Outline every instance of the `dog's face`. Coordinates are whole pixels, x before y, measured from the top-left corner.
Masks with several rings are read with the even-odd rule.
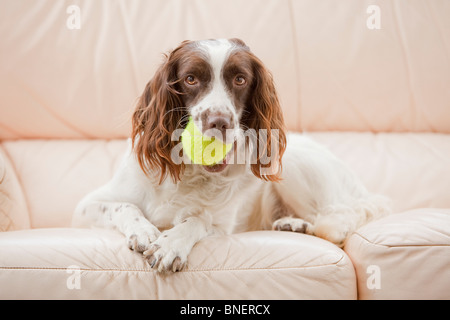
[[[180,62],[177,73],[177,78],[180,79],[179,85],[183,93],[182,98],[187,110],[202,127],[204,131],[214,126],[218,129],[231,129],[239,127],[239,122],[242,112],[245,108],[246,102],[252,85],[253,75],[251,57],[247,54],[248,48],[235,40],[210,40],[199,42],[190,42],[179,48]]]
[[[160,183],[168,173],[175,181],[179,180],[185,164],[175,164],[171,158],[171,151],[179,141],[171,141],[172,133],[186,125],[188,118],[192,117],[196,125],[205,133],[212,129],[221,133],[223,141],[230,143],[243,136],[242,132],[251,129],[254,137],[265,142],[258,149],[255,162],[251,164],[252,171],[257,177],[274,181],[279,179],[279,171],[270,175],[261,174],[261,156],[266,150],[270,155],[272,140],[271,133],[274,128],[277,132],[277,153],[271,157],[277,157],[276,162],[281,164],[281,158],[286,144],[283,117],[271,76],[259,59],[254,56],[241,39],[224,40],[185,41],[168,55],[166,60],[146,87],[133,116],[133,143],[141,168],[147,172],[156,168],[160,169]],[[226,169],[228,165],[226,158],[223,163],[211,166],[204,166],[204,169],[212,174],[218,174]],[[262,128],[266,137],[261,139]]]

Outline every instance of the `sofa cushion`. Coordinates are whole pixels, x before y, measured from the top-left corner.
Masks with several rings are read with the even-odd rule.
[[[17,177],[13,166],[10,162],[8,156],[0,146],[0,231],[7,231],[25,229],[30,228],[30,220],[26,201],[23,192],[22,187]]]
[[[427,132],[441,132],[450,133],[450,89],[450,74],[449,51],[445,39],[450,38],[450,1],[391,1],[387,0],[369,1],[350,0],[342,3],[331,0],[292,1],[292,15],[298,61],[297,70],[300,86],[300,126],[303,130],[318,131]],[[378,15],[380,28],[371,28],[367,25]]]
[[[69,29],[66,24],[71,18],[69,7],[75,4],[44,0],[40,1],[13,1],[1,7],[0,20],[5,27],[0,30],[0,139],[26,138],[124,138],[129,134],[131,108],[162,60],[162,54],[176,47],[181,41],[222,37],[241,37],[273,73],[289,129],[316,131],[379,131],[449,132],[450,67],[446,40],[450,36],[449,1],[376,1],[381,15],[380,29],[369,29],[367,23],[373,13],[367,12],[372,3],[357,0],[347,1],[342,5],[333,0],[277,1],[265,1],[263,6],[259,0],[199,1],[181,4],[176,0],[149,0],[127,2],[78,0],[75,5],[80,9],[81,20],[80,29]]]
[[[0,233],[0,267],[1,299],[72,299],[76,298],[99,299],[305,299],[356,299],[356,279],[353,267],[345,252],[327,241],[314,237],[290,232],[260,231],[205,238],[194,247],[189,257],[187,269],[175,274],[161,275],[152,270],[139,254],[128,249],[124,237],[116,231],[97,229],[82,229],[57,228],[17,231]]]
[[[358,298],[363,299],[450,299],[450,209],[433,209],[419,209],[392,215],[371,223],[361,228],[351,236],[346,245],[345,250],[354,264],[358,280]]]
[[[336,133],[310,133],[311,138],[327,147],[348,165],[360,178],[370,191],[388,196],[394,201],[394,212],[400,212],[419,207],[450,207],[450,198],[447,191],[450,187],[450,134],[383,134],[361,133]],[[18,140],[14,141],[4,141],[1,145],[10,158],[27,199],[32,228],[59,227],[70,227],[71,219],[75,207],[84,195],[107,182],[113,175],[120,163],[127,146],[126,140]]]
[[[73,212],[77,204],[84,195],[110,180],[121,161],[127,145],[126,140],[41,140],[20,140],[16,141],[5,141],[0,145],[8,154],[13,164],[27,200],[30,217],[31,228],[60,227],[70,227]]]
[[[450,134],[418,133],[381,133],[375,134],[367,132],[363,133],[348,132],[344,133],[330,132],[310,134],[315,140],[329,148],[337,157],[345,162],[356,174],[370,191],[388,196],[393,202],[393,212],[397,213],[418,208],[430,207],[437,208],[450,208],[450,199],[449,195],[450,185]]]

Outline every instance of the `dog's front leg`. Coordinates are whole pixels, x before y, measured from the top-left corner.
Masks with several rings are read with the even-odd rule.
[[[146,219],[140,209],[135,205],[130,203],[116,202],[90,201],[80,203],[75,212],[72,223],[73,227],[83,227],[96,226],[104,228],[112,228],[117,230],[124,234],[129,248],[138,252],[143,252],[147,250],[152,242],[156,240],[161,233],[155,226]]]
[[[178,272],[186,265],[188,255],[195,244],[199,241],[213,232],[213,230],[210,219],[206,216],[202,215],[200,216],[191,216],[184,219],[177,224],[172,228],[163,232],[156,241],[151,244],[149,249],[144,252],[144,256],[152,268],[160,272],[169,271]]]

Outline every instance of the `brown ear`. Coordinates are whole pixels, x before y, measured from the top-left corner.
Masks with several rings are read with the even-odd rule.
[[[256,162],[251,165],[251,170],[256,177],[269,181],[279,181],[281,178],[281,162],[286,146],[286,131],[281,107],[278,98],[271,73],[265,67],[259,59],[251,53],[252,58],[254,78],[252,85],[253,92],[251,94],[247,106],[249,112],[246,112],[243,122],[247,127],[256,130],[258,144]]]
[[[179,142],[171,140],[172,133],[177,127],[184,114],[184,105],[179,96],[180,94],[176,89],[176,66],[174,61],[169,56],[166,61],[158,70],[150,82],[148,82],[138,102],[132,118],[132,135],[133,149],[135,152],[140,166],[147,175],[159,175],[159,184],[163,182],[168,174],[175,182],[180,179],[180,175],[184,168],[183,164],[176,165],[171,159],[171,150]]]

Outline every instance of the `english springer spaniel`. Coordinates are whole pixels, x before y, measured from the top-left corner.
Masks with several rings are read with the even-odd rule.
[[[128,149],[120,167],[110,182],[84,197],[75,210],[73,225],[77,227],[98,226],[115,228],[125,235],[129,248],[143,254],[152,268],[158,271],[179,271],[186,265],[190,251],[197,242],[210,235],[265,229],[286,230],[314,235],[330,241],[342,247],[350,234],[363,224],[389,210],[384,197],[369,193],[355,175],[329,151],[303,135],[294,133],[287,134],[279,102],[271,74],[241,39],[220,40],[185,41],[168,55],[152,79],[148,82],[132,116],[133,129]],[[222,162],[212,165],[192,164],[183,152],[180,141],[180,134],[191,117],[203,133],[214,128],[227,143],[233,143],[233,147]]]

